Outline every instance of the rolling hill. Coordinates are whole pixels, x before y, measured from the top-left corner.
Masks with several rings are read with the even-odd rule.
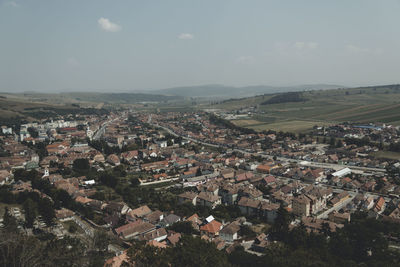
[[[347,89],[316,90],[301,92],[299,98],[302,101],[293,101],[285,100],[286,93],[265,95],[240,99],[232,99],[223,101],[207,107],[210,108],[224,110],[238,110],[253,107],[257,108],[255,112],[247,118],[242,118],[232,121],[238,125],[260,130],[269,129],[299,131],[307,131],[314,125],[328,124],[346,122],[369,123],[383,123],[395,125],[400,125],[400,85],[383,85],[379,86],[363,87]]]
[[[177,87],[152,91],[148,91],[148,93],[154,93],[173,96],[178,96],[198,98],[198,97],[205,98],[220,98],[218,99],[237,98],[248,97],[263,94],[268,94],[282,92],[287,92],[308,90],[327,89],[340,88],[344,87],[339,85],[317,84],[312,85],[305,85],[282,87],[260,85],[254,86],[238,87],[219,85],[207,85],[197,86]]]

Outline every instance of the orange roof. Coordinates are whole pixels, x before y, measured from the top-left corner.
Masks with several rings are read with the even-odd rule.
[[[75,201],[80,203],[85,204],[90,202],[94,199],[86,198],[88,197],[77,196],[75,199]]]
[[[379,197],[378,201],[377,201],[375,206],[377,210],[381,210],[383,206],[385,203],[385,199],[383,197]]]
[[[266,165],[260,165],[257,167],[257,171],[265,171],[269,172],[271,168],[270,166]]]
[[[166,242],[159,242],[155,240],[150,240],[152,241],[148,241],[147,244],[148,245],[159,248],[165,248],[168,246],[164,243]]]
[[[163,174],[157,174],[153,175],[154,180],[155,179],[158,179],[162,177],[166,178],[167,176],[167,174],[165,173],[161,173]]]
[[[219,222],[215,220],[214,220],[209,223],[200,227],[201,232],[202,231],[206,231],[206,232],[215,234],[219,232],[222,226],[223,225]]]
[[[118,267],[122,265],[122,263],[127,262],[128,262],[129,258],[127,254],[127,251],[124,251],[121,255],[117,256],[114,257],[107,260],[104,265],[106,267]]]

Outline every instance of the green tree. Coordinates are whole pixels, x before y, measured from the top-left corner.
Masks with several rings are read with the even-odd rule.
[[[36,201],[35,203],[31,198],[27,198],[23,204],[23,209],[24,209],[26,225],[28,228],[32,228],[33,226],[34,221],[36,218],[38,214],[37,205]]]
[[[88,171],[90,168],[89,160],[85,158],[78,158],[80,159],[75,159],[73,163],[73,169],[76,171],[80,172],[84,171]]]
[[[4,228],[5,228],[7,232],[14,233],[16,233],[18,230],[17,226],[18,226],[16,219],[12,216],[10,214],[8,207],[6,207],[4,212],[3,219]]]
[[[183,236],[178,244],[169,251],[169,255],[171,259],[171,266],[190,266],[194,267],[207,266],[221,266],[221,267],[230,265],[227,258],[226,254],[221,251],[217,250],[214,243],[207,242],[197,237],[187,236]]]
[[[281,205],[277,212],[277,216],[270,230],[270,233],[273,239],[280,240],[286,240],[288,232],[289,232],[289,225],[292,220],[292,215]]]
[[[39,203],[39,213],[43,218],[43,219],[48,226],[52,225],[53,221],[53,220],[55,217],[55,213],[52,202],[47,198],[42,198]]]
[[[188,234],[195,234],[196,232],[196,231],[193,227],[191,222],[187,221],[183,221],[181,222],[177,222],[172,225],[167,229],[172,230],[179,233]]]

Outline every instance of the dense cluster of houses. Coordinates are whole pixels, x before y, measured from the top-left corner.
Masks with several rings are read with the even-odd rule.
[[[231,250],[242,238],[240,230],[245,226],[251,226],[255,219],[264,223],[273,224],[281,208],[295,215],[291,227],[303,223],[308,231],[321,231],[327,226],[333,231],[350,221],[352,213],[356,210],[366,211],[371,218],[383,217],[390,220],[400,220],[400,202],[398,197],[392,197],[400,194],[400,187],[385,174],[384,169],[390,162],[373,158],[368,155],[375,148],[344,144],[334,149],[311,142],[304,143],[292,136],[281,136],[277,133],[257,133],[243,134],[240,130],[213,123],[205,112],[189,113],[143,114],[122,112],[100,117],[88,116],[86,121],[61,121],[23,124],[18,133],[12,128],[2,126],[0,168],[0,185],[10,184],[13,192],[34,191],[30,182],[14,181],[13,174],[18,169],[30,170],[35,169],[56,188],[65,190],[71,197],[103,218],[104,225],[99,225],[67,209],[56,211],[57,220],[74,220],[90,234],[95,227],[108,229],[124,242],[135,240],[145,241],[150,245],[162,248],[176,245],[181,235],[167,228],[177,222],[190,222],[201,238],[215,243],[217,248]],[[151,210],[148,205],[132,207],[123,202],[102,201],[95,198],[102,181],[83,176],[75,177],[60,174],[60,167],[72,168],[77,159],[87,159],[90,167],[100,172],[123,165],[128,174],[139,174],[139,182],[143,185],[150,183],[174,182],[174,186],[181,188],[183,193],[175,195],[179,204],[189,203],[194,206],[203,206],[212,210],[221,205],[237,207],[242,216],[229,221],[217,220],[213,216],[199,217],[196,213],[188,217],[180,217],[171,210]],[[252,240],[252,250],[260,252],[269,245],[268,236],[259,232]],[[333,164],[344,167],[338,171],[331,168],[303,166],[296,161],[285,160],[281,158]],[[387,134],[393,132],[392,127],[380,128],[351,128],[352,133],[372,134],[376,131]],[[347,166],[382,168],[381,176],[359,172],[355,173]],[[100,140],[108,146],[108,150],[94,146],[90,141]],[[206,147],[204,143],[218,145],[221,150]],[[318,129],[324,132],[340,131],[336,128]],[[259,152],[267,154],[269,158],[258,157]],[[157,129],[154,125],[161,125],[164,129]],[[119,256],[111,260],[116,261],[123,256]],[[44,197],[49,197],[42,192],[38,192]],[[166,128],[173,132],[165,132]]]

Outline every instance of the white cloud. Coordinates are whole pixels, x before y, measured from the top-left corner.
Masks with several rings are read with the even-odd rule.
[[[71,67],[76,67],[80,65],[79,61],[74,57],[69,57],[67,60],[67,65]]]
[[[101,29],[107,32],[117,32],[121,30],[121,26],[117,24],[110,21],[109,19],[101,17],[98,21],[98,23]]]
[[[189,40],[194,39],[194,35],[189,33],[181,33],[178,37],[178,39],[187,40]]]
[[[299,42],[295,42],[293,46],[297,49],[299,50],[308,49],[312,50],[317,48],[319,44],[315,42],[305,42],[297,41]]]
[[[370,51],[371,50],[367,48],[363,48],[355,45],[349,44],[345,46],[346,50],[350,52],[357,53],[369,53]]]
[[[345,47],[346,51],[347,51],[354,54],[366,54],[379,55],[383,54],[383,49],[379,48],[373,49],[372,48],[360,47],[356,45],[351,44],[347,44]]]
[[[14,8],[19,7],[21,6],[15,1],[8,1],[4,2],[4,5],[10,7],[16,7]]]
[[[236,61],[238,63],[244,64],[248,64],[253,63],[255,59],[254,58],[253,56],[241,56],[237,58]]]

